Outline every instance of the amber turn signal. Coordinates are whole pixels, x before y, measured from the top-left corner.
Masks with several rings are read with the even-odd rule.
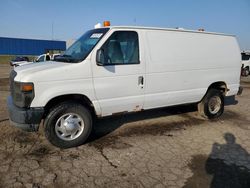
[[[25,83],[21,85],[21,91],[28,92],[33,90],[33,84],[27,83]]]

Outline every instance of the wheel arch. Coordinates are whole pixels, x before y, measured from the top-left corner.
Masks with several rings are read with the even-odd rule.
[[[207,93],[209,89],[217,89],[223,92],[224,96],[228,90],[227,84],[223,81],[220,81],[212,83],[209,87],[208,86]]]
[[[96,113],[95,108],[93,104],[90,99],[86,96],[81,94],[68,94],[64,95],[61,95],[53,98],[48,101],[44,108],[44,117],[46,117],[52,107],[60,103],[67,101],[74,101],[83,105],[89,110],[90,110],[92,116],[96,116]]]
[[[226,97],[226,94],[229,90],[226,83],[223,81],[219,81],[215,82],[209,85],[209,87],[208,87],[206,92],[200,101],[204,100],[203,99],[207,94],[210,89],[217,89],[221,91],[224,97],[225,95]]]

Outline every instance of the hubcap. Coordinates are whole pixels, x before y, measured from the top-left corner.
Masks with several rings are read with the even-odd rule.
[[[248,68],[245,72],[246,76],[250,75],[249,74],[249,72]]]
[[[211,98],[208,103],[208,107],[209,111],[211,114],[215,114],[218,113],[221,108],[221,101],[220,97],[216,96],[215,96]]]
[[[69,114],[65,114],[58,119],[55,126],[55,130],[56,134],[59,138],[63,140],[70,141],[75,139],[79,137],[82,133],[84,129],[84,122],[82,118],[77,114],[73,113],[67,113]]]

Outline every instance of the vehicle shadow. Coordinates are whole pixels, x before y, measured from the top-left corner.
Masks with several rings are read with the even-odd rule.
[[[198,110],[195,104],[190,104],[192,105],[186,105],[162,108],[149,110],[133,113],[129,113],[121,115],[111,116],[94,120],[94,125],[92,133],[89,138],[88,142],[91,142],[105,136],[106,135],[114,131],[119,128],[125,124],[133,122],[138,122],[144,120],[148,120],[156,118],[164,117],[173,115],[184,114],[189,112],[193,112]]]
[[[238,102],[235,98],[235,94],[234,96],[231,96],[225,97],[224,104],[225,106],[236,105],[238,104]]]
[[[104,136],[114,131],[126,123],[135,122],[157,118],[175,115],[180,115],[186,118],[190,118],[189,124],[195,124],[200,123],[204,120],[186,115],[188,114],[186,113],[198,111],[197,110],[197,105],[195,104],[191,104],[187,105],[182,105],[178,106],[168,107],[157,109],[143,111],[135,113],[130,113],[121,115],[111,116],[99,119],[95,119],[94,122],[94,127],[92,133],[89,138],[87,142],[91,142]],[[238,103],[234,96],[230,96],[225,98],[225,106],[234,105]],[[155,129],[157,129],[157,126],[154,126]]]
[[[213,143],[212,150],[209,156],[194,156],[189,166],[193,173],[193,176],[188,179],[186,183],[185,188],[194,187],[200,187],[223,188],[250,188],[250,154],[239,144],[237,144],[236,139],[234,135],[230,133],[224,133],[225,144]]]

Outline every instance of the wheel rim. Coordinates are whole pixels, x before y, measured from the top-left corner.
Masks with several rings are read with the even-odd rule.
[[[56,134],[59,138],[63,140],[70,141],[75,139],[79,137],[82,133],[84,129],[84,122],[82,118],[78,114],[72,113],[68,113],[63,115],[57,120],[55,127],[55,130]]]
[[[250,75],[249,74],[249,70],[247,68],[245,72],[246,76]]]
[[[219,96],[215,96],[211,98],[208,103],[208,107],[209,111],[211,114],[215,114],[219,112],[221,108],[221,104],[222,102],[220,97]]]

